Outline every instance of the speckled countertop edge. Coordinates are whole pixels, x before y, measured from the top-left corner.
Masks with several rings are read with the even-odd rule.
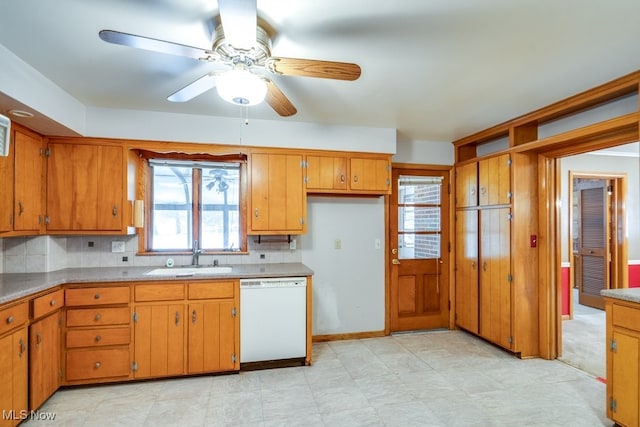
[[[600,292],[602,296],[617,299],[636,303],[640,303],[640,288],[625,288],[623,289],[613,289],[603,290]]]
[[[229,265],[233,268],[231,273],[190,276],[185,277],[148,275],[145,273],[160,267],[124,267],[80,268],[66,269],[44,273],[12,273],[0,274],[0,304],[8,303],[21,298],[39,293],[63,284],[102,283],[115,283],[124,282],[186,280],[255,278],[260,277],[268,278],[273,277],[301,277],[313,275],[313,271],[301,263],[280,263],[278,264],[245,264]]]

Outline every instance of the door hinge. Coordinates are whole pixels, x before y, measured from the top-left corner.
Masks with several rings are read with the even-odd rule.
[[[138,319],[138,313],[136,312],[134,312],[132,316],[132,319],[134,323],[137,323]]]
[[[507,341],[508,341],[509,344],[512,344],[513,342],[513,337],[511,336],[509,336]]]
[[[304,160],[301,160],[300,165],[301,168],[306,168],[308,167],[308,163]]]
[[[50,223],[50,217],[47,215],[45,215],[44,218],[44,223],[45,225],[49,225]]]
[[[508,199],[512,199],[513,195],[514,194],[510,191],[507,192],[507,197]]]
[[[49,158],[51,155],[51,150],[48,146],[44,151],[44,157]]]
[[[232,317],[236,317],[237,313],[237,311],[235,307],[233,307],[231,311],[231,315]]]
[[[138,370],[138,365],[136,361],[133,361],[131,366],[131,370],[134,371],[134,372]]]
[[[304,183],[307,184],[309,183],[309,178],[310,177],[306,176],[304,178]]]
[[[615,352],[617,352],[617,342],[613,339],[611,339],[609,345],[610,351]]]
[[[450,312],[451,308],[451,302],[452,301],[448,300],[448,309]]]
[[[616,412],[617,410],[617,401],[615,399],[611,398],[609,403],[609,407],[612,412]]]
[[[511,158],[507,158],[507,161],[506,159],[507,166],[511,166],[512,165],[512,161]]]
[[[232,354],[231,359],[232,363],[236,363],[237,358],[235,354]]]
[[[513,219],[513,215],[514,214],[510,213],[508,214],[507,215],[507,220],[511,221]]]
[[[507,280],[508,282],[512,282],[513,281],[513,277],[512,274],[508,274],[507,276]]]
[[[450,254],[451,250],[451,242],[448,242],[448,251]]]
[[[304,225],[304,218],[302,217],[300,217],[300,225]]]

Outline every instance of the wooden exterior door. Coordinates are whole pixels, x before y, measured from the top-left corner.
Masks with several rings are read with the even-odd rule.
[[[392,179],[394,183],[391,196],[390,237],[391,284],[390,289],[390,328],[392,332],[397,331],[443,328],[449,326],[449,254],[448,249],[449,171],[402,169],[393,169]]]
[[[604,301],[599,292],[610,287],[610,259],[611,220],[608,190],[611,185],[611,180],[605,179],[577,179],[574,185],[574,191],[578,191],[580,224],[579,229],[578,247],[576,256],[578,293],[580,304],[604,310]]]

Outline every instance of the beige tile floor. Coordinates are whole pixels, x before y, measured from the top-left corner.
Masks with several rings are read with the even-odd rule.
[[[55,421],[28,420],[24,425],[31,427],[40,425],[97,426],[396,426],[595,426],[613,424],[605,417],[605,385],[586,373],[559,361],[549,361],[538,359],[521,360],[460,330],[397,335],[381,338],[318,343],[313,346],[314,364],[309,367],[283,368],[237,374],[66,389],[60,390],[41,407],[41,416],[55,413]]]

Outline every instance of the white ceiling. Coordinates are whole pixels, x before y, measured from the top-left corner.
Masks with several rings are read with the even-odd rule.
[[[258,16],[275,30],[272,53],[276,56],[354,62],[362,67],[361,79],[351,82],[299,77],[273,76],[275,82],[299,110],[295,117],[281,118],[265,104],[250,108],[251,118],[396,128],[399,140],[454,140],[628,73],[640,69],[640,0],[353,0],[258,0]],[[211,45],[211,25],[218,12],[216,0],[19,0],[3,2],[0,17],[0,43],[86,106],[240,117],[240,109],[219,99],[214,89],[182,105],[169,102],[165,97],[212,70],[210,63],[104,43],[98,37],[98,30],[109,29],[206,48]]]

